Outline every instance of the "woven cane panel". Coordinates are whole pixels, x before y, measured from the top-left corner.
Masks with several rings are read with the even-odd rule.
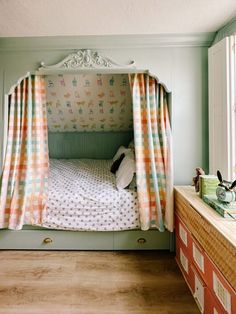
[[[175,190],[175,210],[177,215],[181,218],[188,228],[189,230],[215,264],[224,276],[236,291],[236,251],[234,246],[224,237],[218,231],[218,230],[200,215],[197,212],[179,192]]]

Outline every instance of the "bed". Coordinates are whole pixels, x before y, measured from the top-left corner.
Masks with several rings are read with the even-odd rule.
[[[14,225],[11,229],[2,229],[0,233],[0,249],[68,250],[127,250],[174,249],[173,233],[168,231],[160,232],[156,229],[141,230],[137,200],[137,192],[129,187],[121,190],[116,189],[115,180],[115,175],[110,172],[111,161],[120,145],[127,147],[134,135],[131,94],[128,73],[137,73],[136,68],[134,72],[129,66],[121,66],[92,50],[80,50],[67,56],[64,60],[53,66],[43,66],[33,75],[28,75],[20,80],[12,89],[8,96],[25,80],[33,86],[40,83],[42,75],[47,78],[46,97],[40,94],[43,89],[35,89],[41,96],[37,98],[41,102],[45,99],[48,116],[46,120],[41,119],[42,124],[40,142],[44,151],[49,148],[50,166],[47,205],[43,212],[42,223],[35,225],[35,219],[19,231]],[[9,100],[14,98],[6,97],[5,111],[6,121],[8,121]],[[3,152],[7,142],[7,124],[4,128]],[[39,187],[44,186],[48,176],[44,176],[45,181],[35,181]],[[34,161],[33,153],[39,155],[40,150],[34,149],[32,155]],[[44,127],[48,127],[48,133],[45,139]],[[34,214],[37,218],[38,207]],[[42,170],[35,172],[41,175]],[[47,119],[49,123],[44,124]],[[96,158],[93,160],[87,158]]]
[[[54,229],[80,231],[115,231],[135,229],[139,229],[140,227],[137,197],[137,193],[134,188],[120,189],[116,189],[116,183],[115,176],[110,170],[112,164],[112,160],[76,159],[50,159],[48,201],[46,209],[43,215],[42,227]]]

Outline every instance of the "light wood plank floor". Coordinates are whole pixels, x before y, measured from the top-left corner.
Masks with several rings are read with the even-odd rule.
[[[200,313],[182,277],[174,259],[174,255],[167,252],[103,252],[59,251],[55,252],[19,251],[0,251],[0,313],[23,314],[59,314],[64,313],[77,314],[139,314],[143,313],[168,314],[174,313],[183,314],[188,314]]]

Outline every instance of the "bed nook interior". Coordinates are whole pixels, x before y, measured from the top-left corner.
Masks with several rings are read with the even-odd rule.
[[[128,66],[120,65],[94,51],[84,49],[71,54],[55,65],[46,66],[42,63],[40,68],[34,73],[29,73],[14,86],[6,97],[1,189],[0,218],[0,249],[6,249],[131,249],[164,249],[173,250],[173,177],[170,115],[171,95],[164,84],[146,70],[137,69],[132,61]]]

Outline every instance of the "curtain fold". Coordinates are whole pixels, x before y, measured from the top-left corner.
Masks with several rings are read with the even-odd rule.
[[[47,126],[46,109],[46,103],[44,78],[39,76],[28,76],[21,81],[14,89],[12,93],[9,97],[9,111],[8,126],[7,143],[0,190],[0,228],[6,228],[18,230],[22,228],[23,224],[41,224],[42,212],[46,204],[47,196],[47,187],[49,163],[48,154]]]
[[[173,230],[173,177],[172,154],[172,138],[168,107],[168,94],[163,86],[157,82],[157,80],[147,74],[132,74],[129,76],[131,85],[133,102],[134,136],[135,145],[136,165],[137,190],[139,202],[139,206],[141,225],[142,230],[147,230],[150,228],[157,228],[162,232],[166,228],[172,232]]]

